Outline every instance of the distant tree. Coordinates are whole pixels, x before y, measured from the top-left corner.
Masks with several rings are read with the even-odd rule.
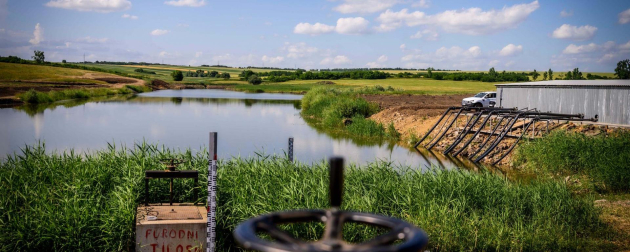
[[[34,52],[34,56],[31,57],[36,61],[36,63],[40,64],[45,62],[45,58],[44,53],[43,51],[35,50]]]
[[[226,80],[231,78],[231,75],[229,73],[225,72],[221,74],[220,77],[224,79],[226,79]]]
[[[212,71],[209,73],[209,77],[213,77],[213,78],[218,76],[220,74],[216,71]]]
[[[262,83],[262,79],[257,75],[253,75],[249,77],[248,82],[253,85],[260,85]]]
[[[433,68],[432,67],[428,67],[430,68],[427,68],[427,76],[428,78],[432,78],[432,74],[433,76],[432,72]]]
[[[534,68],[534,70],[532,76],[535,82],[537,80],[540,75]]]
[[[174,81],[182,81],[184,78],[184,76],[182,72],[178,70],[174,71],[173,71],[171,75],[172,76]]]
[[[243,79],[244,80],[249,80],[251,76],[255,75],[255,73],[253,71],[249,70],[244,70],[240,75],[239,73],[239,77]]]
[[[574,68],[572,75],[574,81],[575,80],[581,80],[583,79],[582,74],[583,73],[579,71],[579,68]]]
[[[630,79],[630,60],[628,59],[620,61],[619,61],[615,70],[615,75],[620,79]]]
[[[567,80],[571,80],[573,79],[572,72],[570,71],[568,71],[567,74],[566,74],[564,79]]]
[[[66,64],[67,63],[65,59],[61,61],[63,62],[61,63]]]
[[[548,70],[549,80],[553,80],[553,74],[554,72],[550,69]]]
[[[491,69],[490,67],[488,74],[492,76],[496,76],[498,75],[494,67],[492,67]]]

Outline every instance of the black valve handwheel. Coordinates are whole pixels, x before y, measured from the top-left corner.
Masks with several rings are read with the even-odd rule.
[[[415,252],[422,251],[428,243],[428,235],[422,230],[409,223],[401,220],[376,214],[340,211],[339,207],[342,201],[343,183],[343,158],[330,158],[330,188],[329,197],[332,208],[328,210],[303,210],[271,213],[252,218],[238,225],[233,233],[235,239],[244,249],[266,252],[364,252],[370,251],[389,252]],[[300,240],[280,229],[278,225],[305,222],[325,222],[325,230],[321,239],[313,242]],[[362,243],[355,244],[344,241],[343,236],[343,227],[345,223],[357,223],[384,228],[389,230],[384,234]],[[259,237],[259,233],[268,235],[274,240],[266,240]]]

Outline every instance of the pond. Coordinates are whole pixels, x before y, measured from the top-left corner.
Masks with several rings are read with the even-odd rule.
[[[288,138],[294,137],[294,159],[305,163],[318,162],[334,155],[343,156],[350,163],[363,164],[377,160],[391,161],[396,164],[417,167],[426,167],[434,164],[446,167],[471,167],[471,163],[465,163],[425,151],[419,152],[386,142],[365,143],[332,136],[308,125],[300,115],[300,95],[282,94],[259,94],[235,92],[222,90],[164,90],[127,97],[113,97],[61,103],[43,106],[26,106],[0,109],[0,154],[4,160],[7,155],[17,152],[24,146],[44,142],[48,151],[59,151],[71,149],[81,152],[106,148],[109,143],[119,146],[125,145],[129,147],[138,142],[157,143],[169,148],[184,150],[188,148],[195,152],[207,147],[209,132],[218,132],[218,151],[220,159],[238,156],[244,157],[274,154],[284,155],[288,147]]]

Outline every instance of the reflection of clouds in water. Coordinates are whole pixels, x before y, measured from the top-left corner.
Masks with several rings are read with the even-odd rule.
[[[166,131],[163,126],[157,125],[151,125],[149,130],[152,138],[154,139],[158,139],[164,137],[166,134],[165,135]]]
[[[285,112],[281,110],[276,108],[268,107],[264,107],[264,108],[260,110],[260,115],[263,116],[274,116],[279,117],[283,115],[284,113]]]
[[[33,124],[35,136],[35,139],[40,139],[41,137],[41,133],[44,126],[44,114],[42,113],[43,114],[38,113],[33,116]]]

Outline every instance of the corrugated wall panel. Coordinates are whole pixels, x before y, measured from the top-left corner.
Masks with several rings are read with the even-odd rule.
[[[532,108],[536,108],[541,111],[549,111],[557,113],[574,114],[583,113],[587,119],[599,115],[599,122],[615,124],[621,124],[630,125],[630,89],[626,88],[577,87],[504,87],[498,87],[498,92],[502,99],[500,105],[504,107]]]

